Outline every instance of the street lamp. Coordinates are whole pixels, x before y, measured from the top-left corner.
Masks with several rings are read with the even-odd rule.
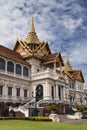
[[[73,97],[70,95],[68,95],[70,101],[69,110],[69,114],[72,114],[73,110],[72,109],[72,105]]]
[[[73,96],[69,95],[70,105],[71,108],[72,106],[72,97]]]
[[[82,97],[80,97],[80,102],[82,107],[82,101],[83,103]]]
[[[34,105],[33,116],[38,116],[38,111],[37,107],[36,96],[33,95],[35,93],[33,92],[32,91],[32,97],[35,99],[34,102],[35,100]],[[35,90],[35,92],[36,92],[36,91]]]

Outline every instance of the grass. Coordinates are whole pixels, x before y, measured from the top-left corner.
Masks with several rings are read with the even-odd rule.
[[[37,122],[33,121],[21,120],[1,120],[0,123],[0,130],[86,130],[87,128],[87,124],[80,124],[74,123],[76,124],[68,123],[60,123],[54,122],[56,123],[52,122],[39,122],[35,121]]]

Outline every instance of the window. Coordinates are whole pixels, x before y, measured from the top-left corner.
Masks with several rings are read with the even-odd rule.
[[[21,65],[20,64],[16,64],[16,74],[17,74],[21,75],[22,69],[21,70]]]
[[[14,66],[13,62],[9,61],[8,60],[7,67],[7,71],[12,72],[14,72]]]
[[[54,87],[52,85],[51,96],[52,94],[52,99],[54,99]]]
[[[3,87],[4,86],[0,85],[0,95],[4,94],[3,93]]]
[[[17,88],[16,91],[16,96],[19,97],[20,97],[20,88]]]
[[[8,87],[8,96],[12,96],[12,87]]]
[[[58,87],[58,92],[59,100],[61,100],[61,86]]]
[[[27,98],[27,89],[24,89],[24,97]]]
[[[69,83],[69,87],[72,89],[74,89],[75,85],[73,81],[70,81]]]
[[[0,59],[0,70],[5,70],[5,60],[1,58]]]
[[[23,67],[23,74],[24,76],[28,76],[28,68],[27,67]]]

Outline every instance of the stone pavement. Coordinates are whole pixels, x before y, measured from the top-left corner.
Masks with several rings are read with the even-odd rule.
[[[60,122],[75,123],[87,123],[87,119],[78,119],[80,120],[73,119],[69,119],[68,120],[67,115],[58,115],[59,117]]]

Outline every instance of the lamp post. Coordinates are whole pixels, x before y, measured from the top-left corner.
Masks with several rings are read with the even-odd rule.
[[[82,103],[83,101],[81,96],[80,101],[82,107]]]
[[[72,96],[70,95],[68,95],[70,101],[69,110],[69,114],[72,114]]]
[[[35,100],[34,105],[33,116],[38,116],[38,111],[37,107],[36,96],[33,95],[35,93],[33,92],[32,92],[32,96]],[[36,90],[35,91],[36,93]]]

